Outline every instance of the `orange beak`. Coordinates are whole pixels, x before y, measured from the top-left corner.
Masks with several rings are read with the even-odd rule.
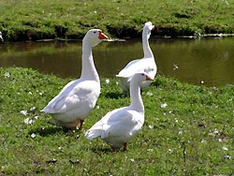
[[[108,35],[107,37],[104,33],[101,32],[103,31],[99,31],[99,37],[98,35],[99,39],[103,40],[104,39],[108,39]]]
[[[146,76],[146,80],[151,81],[153,81],[153,79],[147,75]]]

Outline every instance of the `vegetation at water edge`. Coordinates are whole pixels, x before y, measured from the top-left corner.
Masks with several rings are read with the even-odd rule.
[[[156,27],[151,36],[177,36],[222,33],[234,34],[234,5],[233,0],[171,0],[111,0],[101,0],[95,1],[89,0],[81,1],[71,0],[67,1],[59,0],[26,0],[22,1],[14,0],[0,0],[0,7],[1,14],[0,19],[0,29],[3,33],[5,40],[14,41],[35,40],[52,38],[77,39],[81,39],[90,28],[99,28],[106,32],[113,38],[131,38],[140,37],[143,24],[147,21],[152,21]]]

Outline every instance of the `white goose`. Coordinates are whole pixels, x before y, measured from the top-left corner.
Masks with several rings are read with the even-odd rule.
[[[80,129],[82,129],[82,125],[84,120],[88,115],[95,105],[100,93],[100,82],[99,77],[94,64],[92,52],[92,48],[98,44],[104,39],[109,38],[99,29],[93,29],[89,30],[83,39],[82,44],[82,67],[81,76],[79,79],[69,82],[61,91],[56,97],[54,97],[42,111],[51,115],[55,123],[60,126],[67,128],[76,128],[80,122]]]
[[[130,92],[131,102],[130,106],[120,108],[109,112],[99,121],[95,124],[87,131],[86,130],[85,136],[90,140],[94,138],[99,137],[111,145],[112,149],[118,149],[124,146],[124,151],[128,150],[127,149],[127,143],[137,135],[138,131],[142,128],[144,121],[144,108],[140,92],[140,86],[139,86],[142,81],[152,81],[152,79],[147,75],[143,73],[136,73],[129,79],[130,83]]]
[[[4,40],[2,36],[2,32],[0,30],[0,39],[3,43]]]
[[[155,61],[154,56],[149,44],[149,40],[151,33],[151,31],[154,27],[151,22],[146,22],[144,25],[142,35],[142,41],[144,57],[143,58],[134,60],[128,63],[116,76],[121,78],[120,80],[120,84],[122,88],[125,92],[128,92],[129,90],[129,83],[127,82],[127,78],[138,72],[142,72],[147,74],[148,75],[153,79],[155,76],[157,72],[157,67]],[[142,82],[140,86],[143,91],[145,89],[152,83],[148,81],[146,82]]]

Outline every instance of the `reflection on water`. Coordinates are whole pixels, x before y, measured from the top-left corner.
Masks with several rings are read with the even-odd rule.
[[[183,39],[151,39],[150,44],[155,56],[158,67],[158,74],[175,77],[182,81],[198,85],[203,81],[205,85],[212,86],[217,86],[229,84],[234,84],[234,38],[218,38],[214,39],[189,40]],[[28,42],[24,43],[8,43],[0,44],[0,66],[3,67],[16,66],[29,67],[38,70],[43,73],[51,73],[61,77],[79,77],[81,69],[81,42],[70,43],[58,42]],[[103,42],[94,48],[93,51],[94,58],[98,72],[101,77],[114,77],[129,61],[143,57],[141,41],[114,42]]]

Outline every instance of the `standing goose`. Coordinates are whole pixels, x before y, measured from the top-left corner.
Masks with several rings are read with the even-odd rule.
[[[87,131],[86,130],[85,136],[90,140],[94,138],[99,137],[111,145],[112,149],[118,149],[124,146],[124,151],[128,150],[127,149],[127,143],[137,135],[138,131],[142,128],[144,121],[144,108],[140,92],[140,84],[144,81],[153,81],[150,77],[144,73],[136,73],[129,79],[130,83],[130,94],[131,102],[130,106],[120,108],[109,112],[99,121],[95,124]]]
[[[75,129],[80,123],[80,129],[82,129],[82,125],[84,120],[88,115],[95,105],[100,93],[100,82],[99,77],[94,64],[92,52],[92,48],[98,44],[104,39],[109,38],[99,29],[93,29],[89,30],[83,39],[82,44],[82,65],[81,76],[79,79],[69,82],[61,91],[56,97],[54,97],[42,111],[51,115],[55,124],[66,128],[70,128]]]
[[[2,36],[2,32],[0,30],[0,39],[2,43],[4,40]]]
[[[151,31],[154,27],[151,22],[146,22],[144,25],[142,35],[142,42],[144,57],[140,59],[137,59],[130,62],[120,71],[118,75],[115,76],[122,78],[120,80],[120,84],[122,88],[125,92],[128,92],[129,90],[129,83],[127,82],[127,78],[138,72],[142,72],[148,74],[153,80],[157,72],[157,67],[155,61],[154,56],[149,44],[149,40],[151,33]],[[140,86],[142,90],[146,89],[151,83],[150,81],[144,82],[146,81],[142,82]]]

